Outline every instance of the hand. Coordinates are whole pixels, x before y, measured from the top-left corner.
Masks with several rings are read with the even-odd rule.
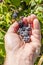
[[[29,43],[24,43],[22,39],[21,39],[17,33],[15,33],[15,29],[13,28],[17,25],[19,24],[16,22],[10,26],[10,29],[9,27],[8,31],[5,36],[5,43],[6,55],[7,59],[5,61],[5,65],[33,65],[35,57],[36,59],[39,54],[39,52],[41,45],[41,39],[40,26],[39,22],[37,18],[33,13],[31,16],[26,17],[25,16],[23,20],[25,21],[25,20],[30,23],[31,22],[33,21],[33,24],[34,28],[32,29],[31,42]],[[12,62],[12,60],[13,60],[13,61]]]

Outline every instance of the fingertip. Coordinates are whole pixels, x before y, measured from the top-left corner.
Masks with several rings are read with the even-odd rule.
[[[27,17],[25,17],[24,16],[23,21],[26,26],[28,24],[27,19]]]
[[[31,21],[31,17],[29,15],[27,18],[27,22],[30,23]]]
[[[39,31],[40,27],[40,24],[38,20],[39,19],[34,19],[33,23],[34,29],[38,29]]]
[[[31,14],[32,17],[36,18],[36,15],[35,14]]]
[[[33,20],[37,18],[36,15],[32,14],[31,15],[27,17],[27,22],[29,23],[33,23]]]
[[[23,20],[24,22],[27,21],[27,17],[24,17]]]
[[[14,25],[14,27],[18,26],[18,22],[16,20],[11,26],[13,27]]]
[[[34,22],[32,21],[38,17],[35,16],[37,15],[31,14],[30,18],[31,16],[31,22]]]

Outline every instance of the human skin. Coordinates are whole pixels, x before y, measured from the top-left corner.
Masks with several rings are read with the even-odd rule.
[[[27,17],[24,17],[23,20],[29,23],[32,22],[33,22],[33,26],[31,38],[31,42],[27,43],[23,42],[23,41],[19,36],[17,33],[15,33],[14,27],[17,25],[19,24],[16,22],[10,26],[10,27],[7,32],[5,36],[5,44],[6,56],[5,60],[4,65],[34,65],[34,61],[38,56],[40,52],[38,51],[40,51],[41,43],[41,37],[40,28],[40,24],[37,18],[34,14],[31,15]]]

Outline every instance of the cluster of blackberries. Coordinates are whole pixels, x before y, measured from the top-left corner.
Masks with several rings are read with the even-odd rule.
[[[30,34],[31,28],[30,24],[26,24],[26,26],[22,20],[21,20],[17,23],[19,24],[19,28],[17,32],[20,36],[21,35],[23,40],[27,43],[30,41]]]

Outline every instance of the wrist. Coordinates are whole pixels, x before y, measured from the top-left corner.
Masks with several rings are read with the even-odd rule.
[[[16,54],[12,52],[9,52],[6,56],[5,62],[4,65],[33,65],[32,61],[30,61],[27,59],[23,59],[19,56]]]
[[[14,63],[15,59],[14,54],[12,53],[8,53],[7,55],[6,53],[6,57],[5,60],[4,65],[15,65],[15,61]]]

